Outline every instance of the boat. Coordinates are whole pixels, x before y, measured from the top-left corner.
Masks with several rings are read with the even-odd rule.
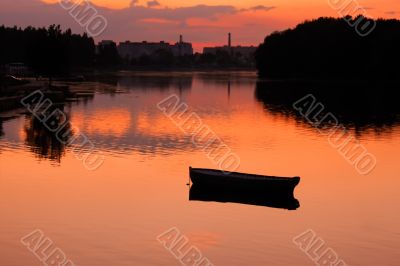
[[[197,168],[189,167],[189,172],[190,178],[194,186],[195,185],[210,188],[220,188],[225,190],[229,189],[231,191],[243,191],[256,192],[254,191],[266,192],[273,194],[284,195],[282,194],[293,195],[294,188],[300,183],[300,177],[286,177],[268,176],[252,174],[248,174],[235,172],[227,172],[220,170]]]
[[[290,210],[295,210],[299,208],[300,204],[298,200],[292,195],[294,194],[286,193],[281,194],[277,193],[267,193],[260,191],[251,191],[247,190],[243,191],[238,191],[232,190],[228,187],[223,189],[214,187],[208,188],[204,186],[200,186],[194,183],[190,188],[189,195],[189,201],[215,202],[222,203],[231,203],[266,207]]]

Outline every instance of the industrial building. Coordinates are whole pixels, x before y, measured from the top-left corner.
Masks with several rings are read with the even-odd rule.
[[[203,49],[203,53],[206,54],[216,54],[218,50],[219,51],[223,51],[227,52],[233,56],[241,56],[245,58],[253,58],[255,51],[256,53],[257,47],[253,46],[232,46],[232,36],[230,32],[228,35],[228,44],[224,46],[216,47],[206,47]]]
[[[172,45],[168,43],[163,41],[159,42],[149,42],[145,41],[141,42],[132,42],[128,41],[124,42],[120,42],[117,48],[120,56],[124,59],[135,59],[139,58],[144,55],[150,56],[159,50],[166,50],[171,52],[176,57],[188,55],[193,55],[193,48],[191,43],[184,42],[181,34],[179,42]]]

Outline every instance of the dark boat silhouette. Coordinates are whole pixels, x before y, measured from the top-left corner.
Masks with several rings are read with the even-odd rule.
[[[288,193],[283,194],[273,193],[267,193],[259,191],[255,191],[245,190],[241,191],[235,190],[230,189],[229,187],[224,189],[214,187],[208,188],[204,186],[193,184],[190,189],[189,196],[190,201],[218,202],[223,203],[237,203],[241,204],[277,208],[291,210],[295,210],[300,207],[299,201],[292,194]]]
[[[282,177],[258,175],[254,174],[249,174],[234,172],[226,172],[219,170],[196,168],[191,168],[190,166],[189,171],[190,177],[193,184],[211,187],[220,187],[224,188],[229,187],[232,189],[237,188],[241,190],[249,189],[253,191],[256,190],[280,193],[288,192],[293,193],[294,188],[300,183],[300,177]]]
[[[189,167],[190,177],[193,183],[189,195],[189,200],[224,202],[238,203],[294,210],[300,206],[298,201],[293,195],[295,187],[300,183],[300,177],[281,177],[239,173],[235,172],[226,172],[218,170],[194,168]]]

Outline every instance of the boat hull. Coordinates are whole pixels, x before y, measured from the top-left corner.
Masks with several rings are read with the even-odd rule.
[[[291,178],[287,177],[282,177],[266,176],[246,174],[234,172],[225,172],[217,170],[194,168],[190,168],[190,177],[193,184],[200,187],[223,189],[228,189],[232,192],[244,192],[259,191],[280,194],[289,194],[293,195],[293,191],[300,181],[300,177],[295,177]]]

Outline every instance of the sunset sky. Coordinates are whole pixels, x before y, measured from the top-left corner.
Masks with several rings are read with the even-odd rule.
[[[325,16],[331,16],[338,17],[340,6],[336,8],[330,5],[330,2],[351,2],[350,0],[248,0],[109,0],[92,0],[93,4],[101,15],[107,19],[108,25],[105,31],[95,40],[112,39],[118,42],[127,40],[136,41],[146,40],[151,41],[165,41],[174,42],[178,40],[179,34],[183,34],[185,41],[192,42],[197,51],[201,51],[202,47],[212,45],[221,45],[227,43],[227,32],[233,32],[233,45],[244,44],[258,45],[266,35],[276,30],[281,30],[291,27],[305,20]],[[81,32],[85,30],[58,4],[58,0],[0,0],[0,23],[9,26],[15,25],[24,27],[29,25],[38,26],[47,26],[51,24],[61,24],[63,28],[71,28],[75,32]],[[400,0],[359,0],[352,2],[363,8],[368,16],[376,18],[400,18]]]

